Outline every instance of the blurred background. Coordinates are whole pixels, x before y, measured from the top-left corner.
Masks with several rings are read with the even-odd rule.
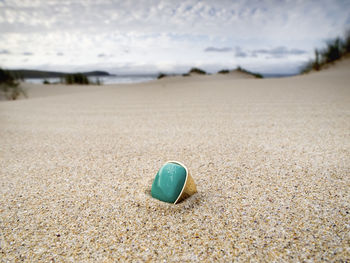
[[[178,1],[153,0],[135,1],[86,0],[82,1],[64,0],[0,0],[0,67],[10,69],[33,69],[69,72],[76,71],[104,70],[114,74],[129,75],[139,74],[150,75],[161,72],[178,73],[186,72],[190,67],[199,67],[209,72],[215,72],[224,68],[234,68],[239,65],[249,70],[267,75],[287,75],[299,73],[301,67],[314,56],[314,49],[323,47],[330,40],[343,35],[350,26],[350,1],[345,0],[289,1],[225,1],[202,1],[198,0]]]

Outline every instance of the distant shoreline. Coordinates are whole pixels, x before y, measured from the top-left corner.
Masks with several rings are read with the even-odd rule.
[[[20,69],[16,69],[14,70],[6,70],[9,72],[16,78],[22,79],[41,78],[59,78],[63,77],[68,74],[74,74],[71,72],[64,72],[48,71],[34,70]],[[83,75],[88,76],[113,76],[115,75],[108,73],[110,72],[102,71],[90,71],[88,72],[81,72]]]
[[[93,82],[97,82],[97,78],[101,84],[124,84],[146,82],[151,81],[156,79],[156,75],[143,75],[145,76],[137,75],[110,75],[106,76],[88,76],[89,80]],[[24,82],[28,83],[37,84],[43,84],[45,80],[46,81],[50,83],[47,84],[61,84],[61,78],[59,77],[51,77],[49,78],[23,78]]]
[[[48,71],[37,70],[23,69],[10,69],[9,72],[15,77],[19,79],[48,79],[61,78],[68,74],[72,74],[75,72],[70,72]],[[127,73],[119,74],[112,74],[106,71],[102,71],[94,70],[96,71],[80,72],[84,75],[88,77],[108,77],[129,78],[133,79],[146,78],[157,78],[159,73],[139,74],[141,73],[133,74],[132,73],[126,74]],[[276,78],[289,77],[298,75],[298,73],[281,74],[279,73],[260,73],[265,78]],[[166,73],[168,75],[180,75],[178,74]],[[212,73],[213,75],[217,73]],[[207,74],[211,75],[211,73]]]

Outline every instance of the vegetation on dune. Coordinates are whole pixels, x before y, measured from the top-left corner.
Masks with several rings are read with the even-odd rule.
[[[68,85],[76,84],[83,85],[89,85],[90,83],[90,82],[87,76],[81,73],[75,73],[71,74],[66,74],[64,77],[64,83]]]
[[[304,65],[302,69],[301,68],[301,73],[306,73],[314,70],[318,71],[322,69],[326,65],[334,62],[349,54],[350,54],[350,29],[343,38],[338,37],[330,41],[328,41],[326,47],[323,49],[315,49],[315,58]]]
[[[252,75],[257,78],[263,78],[263,76],[261,74],[248,71],[248,70],[241,68],[243,67],[238,66],[235,70],[236,71],[249,74]],[[218,74],[226,74],[230,73],[230,70],[226,69],[224,69],[219,71],[218,70]]]
[[[207,74],[204,70],[197,68],[193,67],[195,68],[191,68],[189,72],[188,73],[188,74],[192,74],[192,73],[204,75]]]
[[[186,73],[182,74],[183,77],[187,77],[192,75],[191,74],[207,75],[208,73],[203,70],[199,68],[193,67]],[[240,67],[240,66],[235,69],[235,70],[241,72],[249,74],[254,76],[257,78],[263,78],[263,76],[262,75],[257,73],[251,72]],[[170,76],[174,76],[172,75],[168,75],[163,73],[159,73],[157,79],[161,79]],[[223,69],[218,72],[218,74],[227,74],[231,72],[231,70],[227,69]]]
[[[19,83],[15,77],[9,72],[0,68],[0,97],[4,97],[7,99],[12,100],[16,100],[21,94],[26,97],[26,94],[24,90],[20,87]]]
[[[348,30],[345,36],[344,42],[343,43],[343,47],[346,54],[349,54],[350,52],[350,30]]]
[[[225,69],[218,71],[218,74],[228,74],[230,71],[226,69]]]
[[[203,70],[199,68],[193,67],[186,73],[182,74],[183,77],[187,77],[192,75],[191,74],[207,75],[208,73]],[[263,78],[262,74],[251,72],[242,68],[239,66],[234,70],[241,72],[249,74],[254,76],[257,78]],[[174,76],[172,75],[168,75],[163,73],[159,73],[157,79],[161,79],[170,76]],[[218,72],[218,74],[227,74],[231,72],[231,70],[227,69],[223,69]]]
[[[245,69],[239,66],[238,66],[236,70],[240,72],[245,73],[252,75],[257,78],[263,78],[263,76],[259,73],[252,72]]]
[[[157,79],[161,79],[165,77],[167,77],[167,75],[163,73],[159,73],[159,76],[158,74]]]
[[[203,70],[198,68],[193,67],[195,68],[191,68],[188,73],[180,74],[184,77],[187,77],[191,75],[192,74],[197,74],[204,75],[208,74]],[[157,77],[157,79],[160,79],[171,76],[176,76],[176,74],[170,74],[170,75],[163,73],[159,73]]]
[[[104,83],[100,80],[101,79],[97,77],[95,81],[91,81],[85,73],[74,73],[70,74],[66,74],[62,80],[61,78],[61,83],[63,83],[69,85],[77,84],[78,85],[91,85],[89,84],[96,85],[101,85]],[[49,84],[51,83],[47,83],[45,84]]]

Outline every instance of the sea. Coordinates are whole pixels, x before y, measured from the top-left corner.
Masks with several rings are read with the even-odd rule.
[[[105,84],[127,84],[147,82],[157,79],[158,75],[121,75],[99,76],[92,76],[88,77],[90,81],[94,82],[95,83],[99,80],[100,84],[104,85]],[[50,84],[56,84],[61,82],[61,78],[28,78],[23,80],[28,83],[40,84],[44,84],[43,83],[45,80],[50,82]],[[264,79],[265,78],[276,78],[289,77],[297,75],[298,74],[263,74]]]
[[[98,79],[101,84],[125,84],[138,83],[151,81],[157,79],[157,75],[112,75],[110,76],[92,76],[88,77],[90,81],[97,83]],[[40,84],[43,84],[45,80],[49,82],[50,82],[50,84],[60,83],[62,79],[58,78],[28,78],[23,80],[28,83]]]

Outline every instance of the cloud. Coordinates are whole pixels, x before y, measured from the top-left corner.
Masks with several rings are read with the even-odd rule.
[[[26,56],[30,56],[35,55],[31,52],[23,52],[22,55]]]
[[[23,53],[32,53],[29,61],[26,66],[38,67],[43,65],[60,68],[82,67],[99,68],[111,62],[110,68],[117,68],[118,63],[133,65],[140,63],[147,65],[160,65],[175,68],[179,65],[225,65],[234,67],[238,61],[243,65],[247,62],[265,69],[266,63],[273,63],[268,58],[278,58],[278,62],[292,63],[297,64],[299,60],[306,60],[312,57],[314,48],[323,44],[323,39],[329,39],[342,34],[345,28],[350,26],[349,17],[350,1],[340,0],[297,1],[277,0],[246,0],[238,1],[222,0],[218,1],[200,0],[169,1],[165,0],[124,1],[120,0],[79,1],[69,0],[18,0],[4,1],[0,0],[0,50],[11,50],[11,58],[2,64],[7,67],[22,67]],[[209,56],[205,52],[212,52],[221,56]],[[111,54],[118,56],[118,60],[109,59]],[[128,53],[124,50],[133,51]]]
[[[300,55],[305,54],[308,52],[305,50],[293,48],[294,49],[288,49],[288,48],[284,46],[280,46],[278,47],[277,47],[269,49],[257,49],[252,51],[252,56],[255,56],[261,54],[265,54],[275,58],[280,58],[285,57],[289,55]]]
[[[240,48],[241,47],[236,47],[235,52],[235,57],[241,57],[243,58],[248,56],[249,55]]]
[[[0,50],[0,55],[4,55],[11,54],[8,50],[4,49],[2,50]]]
[[[232,48],[228,47],[216,48],[218,47],[208,47],[203,51],[206,52],[228,52],[232,51]]]
[[[296,48],[289,50],[289,54],[296,55],[306,54],[308,52],[306,50],[298,49],[294,49]]]
[[[141,3],[135,0],[123,1],[111,1],[105,0],[97,1],[49,0],[51,1],[39,0],[33,1],[14,0],[3,2],[0,12],[0,32],[17,32],[28,33],[58,30],[77,32],[81,30],[97,33],[102,31],[121,32],[169,33],[186,34],[206,34],[214,36],[223,36],[228,35],[246,38],[252,35],[271,38],[278,35],[270,33],[278,30],[281,37],[292,38],[297,34],[302,37],[313,35],[321,37],[325,34],[337,34],[343,25],[348,22],[350,2],[337,0],[301,1],[296,2],[292,1],[264,0],[237,1],[233,2],[226,0],[218,1],[202,0],[189,0],[177,2],[161,0],[145,0]],[[336,32],[331,32],[332,27],[336,27]],[[316,24],[318,30],[314,29]]]

